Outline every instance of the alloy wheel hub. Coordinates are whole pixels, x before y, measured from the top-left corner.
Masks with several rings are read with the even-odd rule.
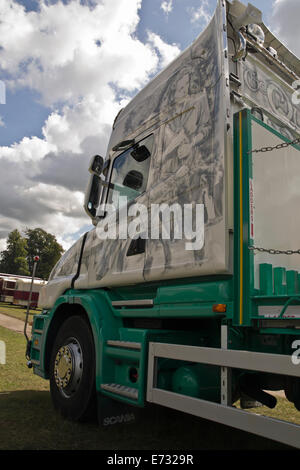
[[[83,368],[82,355],[82,348],[76,339],[73,338],[68,340],[67,344],[61,347],[58,351],[55,359],[54,370],[54,376],[56,384],[62,394],[66,397],[72,396],[78,389],[81,380]]]

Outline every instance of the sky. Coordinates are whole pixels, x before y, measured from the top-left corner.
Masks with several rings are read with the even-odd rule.
[[[84,192],[89,178],[88,167],[91,156],[97,153],[105,156],[112,123],[119,110],[161,70],[184,50],[208,24],[218,0],[5,0],[0,0],[0,85],[5,83],[5,98],[0,94],[0,250],[4,249],[8,233],[13,230],[40,227],[53,234],[66,250],[83,233],[91,228],[90,221],[83,208]],[[262,10],[264,23],[300,58],[300,0],[251,0],[252,4]]]

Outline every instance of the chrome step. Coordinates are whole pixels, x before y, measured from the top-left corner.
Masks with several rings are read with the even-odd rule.
[[[112,305],[114,308],[129,307],[149,307],[153,306],[153,299],[138,299],[136,300],[124,300],[112,301]]]
[[[142,349],[142,344],[137,342],[133,342],[116,340],[108,340],[107,343],[108,346],[111,346],[116,347],[129,349],[140,350]]]
[[[136,400],[138,400],[138,390],[134,388],[129,387],[118,384],[110,383],[112,384],[101,384],[101,389],[112,393]]]

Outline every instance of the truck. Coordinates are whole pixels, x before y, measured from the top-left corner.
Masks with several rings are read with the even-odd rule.
[[[300,138],[299,59],[282,44],[263,23],[261,12],[249,3],[247,7],[238,0],[218,0],[217,8],[206,28],[192,44],[145,86],[115,118],[105,158],[95,154],[91,161],[84,207],[94,226],[77,241],[59,260],[40,294],[39,303],[43,313],[35,316],[27,353],[28,364],[36,374],[50,381],[50,391],[54,407],[64,418],[80,421],[96,415],[103,425],[134,420],[136,410],[149,404],[158,404],[300,448],[300,426],[251,413],[247,409],[260,404],[274,408],[278,402],[272,391],[284,390],[287,399],[300,411],[300,248],[299,244],[300,222]]]

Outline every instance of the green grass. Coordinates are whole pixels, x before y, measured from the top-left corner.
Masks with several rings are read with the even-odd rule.
[[[277,404],[274,409],[270,409],[266,406],[262,406],[257,408],[250,409],[249,412],[254,413],[265,416],[271,417],[276,419],[288,421],[296,424],[300,425],[300,412],[295,408],[293,404],[288,401],[287,399],[279,397],[275,397],[277,398]]]
[[[21,320],[25,321],[26,315],[26,308],[22,308],[18,306],[12,305],[8,303],[0,302],[0,313]],[[31,309],[29,312],[29,323],[32,324],[33,319],[33,315],[38,314],[42,311],[39,309]]]
[[[172,410],[156,406],[148,406],[144,409],[140,410],[138,419],[135,423],[119,425],[103,429],[94,423],[79,424],[63,420],[53,409],[51,402],[48,382],[36,376],[26,367],[25,352],[25,340],[22,335],[0,327],[0,340],[5,341],[7,354],[6,364],[0,366],[0,450],[7,450],[138,450],[247,450],[251,449],[270,450],[287,449],[287,447],[271,441],[234,429]],[[294,416],[293,406],[283,399],[283,413],[287,416]]]

